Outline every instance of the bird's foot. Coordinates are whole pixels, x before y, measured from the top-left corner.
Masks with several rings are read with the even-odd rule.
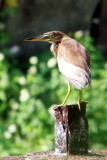
[[[62,103],[57,105],[55,106],[57,107],[62,107],[66,106],[66,105]]]
[[[79,110],[81,110],[81,106],[84,102],[85,103],[87,104],[89,102],[85,101],[81,100],[82,101],[77,101],[77,103]]]
[[[55,104],[51,106],[54,110],[55,109],[59,107],[63,107],[67,105],[61,104]]]
[[[77,101],[78,109],[81,110],[81,102],[79,101]]]

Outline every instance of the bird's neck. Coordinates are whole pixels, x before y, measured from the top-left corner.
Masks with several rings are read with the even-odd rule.
[[[71,38],[66,35],[63,35],[63,38],[59,39],[61,40],[56,42],[57,43],[52,43],[51,47],[50,48],[51,51],[55,57],[57,57],[57,53],[59,52],[57,52],[59,44],[64,40],[69,38]]]
[[[57,51],[59,43],[53,43],[50,48],[51,51],[56,58],[57,56]]]

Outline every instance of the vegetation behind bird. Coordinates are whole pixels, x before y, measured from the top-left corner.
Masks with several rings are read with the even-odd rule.
[[[49,51],[45,50],[39,54],[39,58],[35,56],[30,58],[26,65],[27,67],[27,74],[24,73],[19,69],[17,60],[16,60],[11,57],[9,57],[9,53],[8,49],[3,49],[0,55],[0,103],[0,142],[1,140],[0,149],[0,156],[6,156],[16,154],[23,154],[31,152],[52,150],[54,145],[54,122],[52,109],[49,107],[53,104],[61,101],[66,92],[66,85],[56,66],[56,61],[51,55]],[[97,50],[92,44],[91,38],[87,36],[86,37],[82,37],[79,32],[76,32],[74,36],[79,41],[87,48],[91,56],[92,77],[93,81],[92,80],[91,95],[90,92],[90,87],[83,91],[86,100],[90,102],[87,108],[87,114],[89,122],[90,130],[90,135],[89,144],[91,149],[98,149],[107,148],[107,139],[106,135],[107,131],[106,123],[107,119],[107,94],[105,94],[107,90],[107,73],[106,75],[107,68],[107,64],[101,54],[101,51]],[[73,93],[70,97],[68,101],[70,103],[72,98],[74,103],[77,99],[75,89],[73,89]]]

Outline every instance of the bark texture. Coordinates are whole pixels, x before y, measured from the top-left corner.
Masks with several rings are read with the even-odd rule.
[[[87,119],[85,115],[86,111],[86,103],[84,102],[85,103],[81,103],[81,110],[79,110],[78,105],[72,105],[61,107],[57,107],[54,109],[55,111],[56,122],[55,127],[55,151],[58,153],[78,154],[83,154],[88,152],[88,124]]]

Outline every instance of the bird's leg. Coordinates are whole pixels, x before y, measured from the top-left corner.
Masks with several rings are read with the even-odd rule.
[[[71,90],[71,86],[69,82],[68,83],[68,90],[66,95],[61,105],[62,106],[64,106],[65,105],[68,98],[70,94]]]
[[[79,110],[81,110],[81,103],[86,103],[87,104],[89,102],[81,100],[82,95],[82,91],[78,90],[78,98],[77,102]]]

